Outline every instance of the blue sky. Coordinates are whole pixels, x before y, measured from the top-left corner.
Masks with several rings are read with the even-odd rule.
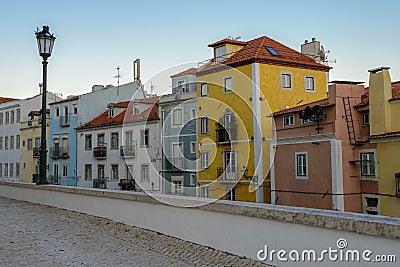
[[[154,75],[172,66],[188,62],[198,62],[211,57],[212,51],[206,45],[228,36],[241,36],[243,41],[266,35],[298,51],[305,39],[317,38],[330,53],[328,58],[336,60],[330,75],[332,80],[337,79],[368,81],[368,69],[380,66],[391,66],[392,80],[400,80],[400,41],[398,13],[400,1],[374,1],[368,0],[338,1],[291,1],[236,1],[104,1],[100,0],[38,1],[21,0],[7,1],[0,0],[0,25],[2,25],[2,35],[0,43],[1,58],[0,63],[0,96],[23,97],[31,96],[39,92],[38,85],[41,80],[41,59],[38,54],[33,30],[47,24],[57,37],[53,54],[49,61],[49,89],[65,96],[89,91],[94,84],[115,84],[116,67],[120,65],[122,76],[121,83],[132,82],[132,63],[135,58],[140,58],[142,63],[142,80],[147,81]],[[154,80],[157,87],[155,92],[161,93],[168,89],[168,75],[164,75],[166,81]]]

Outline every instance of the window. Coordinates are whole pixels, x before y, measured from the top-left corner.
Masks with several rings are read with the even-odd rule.
[[[190,153],[196,153],[196,142],[190,142]]]
[[[90,134],[86,134],[85,137],[85,150],[92,150],[92,135]]]
[[[10,122],[12,125],[15,121],[15,111],[13,110],[12,109],[10,118]]]
[[[233,78],[231,77],[226,77],[228,78],[224,78],[224,92],[227,93],[232,92],[233,90]]]
[[[17,109],[16,122],[19,123],[20,123],[21,119],[21,113],[20,109]]]
[[[201,155],[201,169],[205,169],[209,168],[209,152],[202,152]]]
[[[97,146],[100,147],[105,147],[105,137],[104,133],[99,133],[97,136]]]
[[[73,104],[73,113],[75,114],[79,113],[78,112],[77,104]]]
[[[140,112],[139,108],[137,107],[139,106],[135,104],[133,109],[134,113],[135,114],[139,114]]]
[[[114,117],[114,108],[110,107],[108,110],[108,117],[110,118]]]
[[[2,167],[2,163],[0,163],[0,177],[2,177],[2,173],[3,169]]]
[[[10,177],[14,177],[14,164],[12,163],[10,163]]]
[[[207,186],[201,186],[201,193],[200,191],[201,197],[205,198],[209,198],[209,187]]]
[[[149,181],[149,165],[145,164],[147,165],[141,165],[141,180],[144,181]]]
[[[283,118],[283,125],[284,127],[293,126],[294,124],[294,115],[292,114],[288,114],[290,115],[284,115]]]
[[[226,191],[226,200],[228,200],[235,201],[236,199],[236,189],[234,188],[227,188]]]
[[[365,176],[374,177],[375,175],[375,153],[373,152],[362,152],[364,153],[360,153],[361,167],[361,176]]]
[[[177,84],[177,92],[186,92],[186,88],[185,87],[187,86],[184,86],[184,81],[178,81]]]
[[[144,129],[146,130],[141,130],[141,146],[144,147],[148,147],[149,145],[149,129]]]
[[[111,133],[111,149],[118,149],[119,147],[119,134],[117,133]]]
[[[10,140],[8,138],[10,137],[6,136],[5,139],[5,148],[3,149],[8,150],[9,148],[8,140]]]
[[[279,54],[275,49],[270,46],[265,46],[265,49],[271,54],[275,56],[279,56]]]
[[[8,163],[5,163],[4,166],[4,176],[7,177],[8,177]]]
[[[15,173],[15,177],[19,177],[20,175],[20,163],[18,162],[16,162],[16,166],[15,171],[16,175]]]
[[[9,124],[9,113],[8,110],[5,114],[5,124]]]
[[[3,114],[1,111],[0,116],[0,125],[3,125]]]
[[[365,112],[367,113],[363,113],[363,125],[369,125],[370,123],[369,116],[369,112]]]
[[[112,164],[111,167],[111,179],[114,180],[118,180],[119,178],[119,165],[117,164]]]
[[[100,163],[97,167],[97,171],[98,179],[104,179],[105,177],[105,170],[104,172],[105,166],[101,164]]]
[[[182,177],[172,177],[171,190],[172,188],[171,192],[174,194],[182,194],[183,192],[183,181]]]
[[[295,153],[296,165],[296,178],[299,179],[307,179],[308,177],[308,168],[307,157],[307,153],[305,152],[297,152]]]
[[[201,96],[203,97],[208,95],[208,84],[206,83],[201,83]]]
[[[33,147],[39,148],[41,143],[41,139],[38,137],[36,137],[35,140],[35,146]]]
[[[190,174],[190,185],[195,186],[196,184],[196,174]]]
[[[307,118],[309,119],[302,119],[302,124],[312,124],[314,122],[312,118]]]
[[[85,180],[87,181],[91,181],[92,179],[92,165],[90,164],[85,164]]]
[[[376,215],[380,214],[379,213],[379,197],[378,197],[374,195],[366,194],[363,198],[363,207],[364,213]]]
[[[126,146],[130,146],[133,145],[134,141],[133,143],[133,133],[132,131],[129,131],[125,132],[125,144]]]
[[[58,117],[60,116],[60,111],[59,107],[56,107],[55,110],[55,116]]]
[[[14,136],[10,136],[10,150],[13,150],[14,148]]]
[[[20,135],[16,135],[16,149],[20,149]]]
[[[32,139],[27,139],[27,148],[28,150],[32,150],[32,146],[33,144]]]
[[[63,177],[67,177],[68,175],[68,165],[62,165],[62,175]]]
[[[182,123],[182,109],[174,109],[173,112],[173,125],[181,125]]]
[[[224,175],[226,180],[236,180],[237,178],[237,166],[236,162],[237,160],[235,151],[224,151],[223,154],[223,158],[224,162],[223,163]]]
[[[281,89],[283,89],[287,90],[292,88],[291,75],[290,73],[281,73]]]
[[[315,81],[313,76],[305,76],[304,81],[305,87],[305,91],[308,91],[315,92]]]
[[[226,46],[219,46],[221,47],[216,47],[214,51],[215,51],[215,61],[217,62],[221,62],[225,61],[226,57]]]
[[[201,119],[201,134],[207,134],[209,131],[209,121],[208,117],[204,117],[202,118]]]
[[[196,111],[197,110],[193,109],[191,111],[191,119],[195,119],[196,117]]]
[[[3,137],[0,137],[0,150],[3,150]]]

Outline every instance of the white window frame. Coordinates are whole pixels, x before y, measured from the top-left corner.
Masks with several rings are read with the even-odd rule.
[[[195,186],[196,184],[196,174],[192,173],[190,175],[190,184],[191,186]]]
[[[85,178],[84,176],[85,181],[92,181],[93,177],[93,168],[92,164],[84,164],[84,168],[85,174],[84,172]],[[89,174],[88,169],[89,165],[90,167],[90,175],[87,174]]]
[[[236,188],[234,187],[228,187],[224,190],[226,190],[225,199],[228,200],[232,201],[236,201]]]
[[[306,152],[295,152],[295,173],[296,179],[308,179],[309,175],[309,174],[308,165],[309,167],[308,160],[308,153]],[[300,156],[305,156],[305,163],[306,171],[305,175],[303,174],[299,174],[298,169],[299,171],[298,157]]]
[[[204,170],[209,169],[210,165],[210,152],[208,151],[202,151],[200,157],[201,169]]]
[[[289,114],[283,115],[283,127],[290,127],[295,125],[295,120],[293,112],[292,114]],[[289,122],[287,125],[286,121],[286,118],[292,119],[292,123]]]
[[[196,117],[196,109],[191,109],[191,119],[195,119]]]
[[[292,74],[291,72],[281,72],[280,75],[280,86],[281,90],[292,90],[293,87]],[[286,77],[289,76],[289,85],[288,87],[285,80],[284,82],[284,77]]]
[[[108,110],[108,116],[109,118],[113,118],[114,116],[114,108],[112,107],[111,106]]]
[[[150,145],[150,132],[149,128],[144,129],[140,130],[140,141],[141,147],[146,148],[144,147],[149,147]],[[147,144],[145,144],[146,142],[145,143],[146,130],[147,132]]]
[[[209,134],[209,118],[207,117],[201,117],[200,120],[200,132],[202,135],[206,135]],[[203,122],[204,120],[204,124]]]
[[[359,151],[360,167],[360,176],[362,180],[377,180],[379,176],[378,175],[378,168],[377,155],[377,151],[374,149],[365,149]],[[362,155],[367,154],[371,154],[371,153],[373,154],[374,166],[374,172],[376,172],[372,175],[367,174],[363,173],[363,160]]]
[[[232,93],[233,91],[233,78],[232,76],[228,76],[223,78],[223,92],[226,94]],[[230,80],[230,88],[228,87],[226,81],[229,80]]]
[[[307,92],[314,92],[315,94],[316,90],[316,85],[315,76],[311,75],[305,75],[304,78],[304,91]],[[312,86],[311,90],[308,86],[311,84],[308,81],[308,79],[312,79]]]
[[[196,153],[196,142],[190,142],[190,153]]]
[[[204,198],[210,198],[210,194],[209,185],[202,185],[204,186],[200,186],[200,196]]]
[[[206,82],[204,82],[200,84],[200,93],[201,97],[205,97],[208,96],[208,83]]]
[[[20,162],[16,162],[15,165],[15,177],[20,177]]]
[[[61,169],[62,173],[62,177],[68,177],[68,165],[66,164],[62,164],[62,171]]]
[[[94,135],[90,134],[85,134],[85,142],[84,140],[85,144],[85,150],[87,150],[91,151],[93,147],[93,141],[92,136]],[[88,146],[87,141],[90,136],[90,146]]]
[[[111,132],[110,135],[110,141],[111,145],[110,148],[111,150],[115,150],[119,149],[119,132]],[[116,139],[116,144],[114,144],[114,140]],[[113,137],[116,135],[116,138]]]
[[[149,182],[147,181],[151,180],[148,178],[150,177],[149,172],[149,164],[141,164],[141,173],[140,177],[141,181]]]
[[[111,175],[111,180],[117,181],[118,179],[119,181],[119,164],[117,163],[112,163],[111,165],[110,172],[111,170],[110,177]]]
[[[171,126],[181,126],[183,122],[183,109],[181,108],[174,108],[172,111],[172,115]]]
[[[171,179],[171,193],[174,194],[183,194],[184,192],[184,181],[183,176],[172,176]],[[177,190],[175,182],[180,182],[181,184],[181,186],[179,190]]]
[[[215,58],[215,62],[222,62],[226,60],[226,45],[222,45],[214,48]]]
[[[55,107],[55,117],[59,117],[60,115],[60,107]]]

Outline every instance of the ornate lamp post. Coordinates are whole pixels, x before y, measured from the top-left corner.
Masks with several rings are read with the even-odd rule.
[[[43,63],[43,85],[42,94],[41,125],[41,139],[40,156],[39,179],[36,184],[39,185],[48,184],[46,177],[47,159],[46,136],[46,117],[47,85],[47,60],[51,55],[54,43],[56,38],[53,34],[50,34],[48,26],[44,26],[41,32],[38,28],[36,32],[35,32],[40,56],[43,58],[42,65]]]

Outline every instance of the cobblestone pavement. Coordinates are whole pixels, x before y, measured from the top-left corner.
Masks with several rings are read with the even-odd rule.
[[[55,208],[0,198],[0,266],[266,266],[261,263],[181,240],[143,229],[129,226],[109,220]]]

